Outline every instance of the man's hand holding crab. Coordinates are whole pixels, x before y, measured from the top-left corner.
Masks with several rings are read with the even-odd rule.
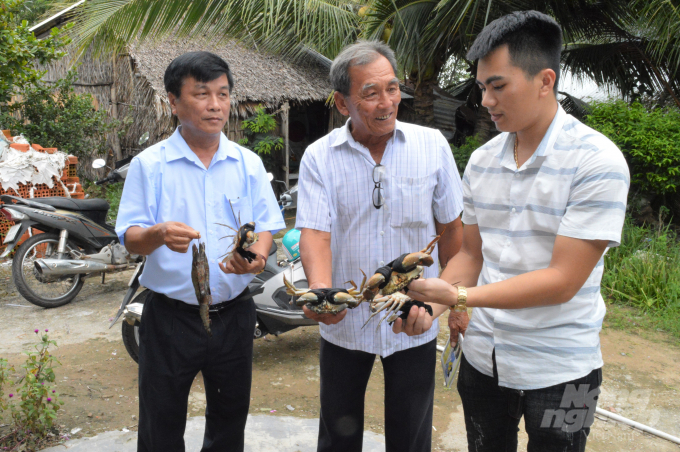
[[[234,256],[225,263],[221,262],[219,264],[221,270],[225,273],[231,273],[239,275],[251,273],[252,274],[258,274],[263,270],[266,264],[266,260],[265,255],[273,240],[272,236],[270,232],[259,232],[259,240],[249,249],[256,254],[257,258],[250,262],[237,253],[234,253]]]
[[[448,306],[454,305],[458,295],[457,287],[439,278],[413,280],[409,285],[408,295],[416,300],[433,303],[433,316],[428,316],[415,311],[416,306],[412,308],[406,321],[399,319],[393,324],[393,330],[396,334],[403,332],[409,336],[421,334],[430,328],[433,320],[447,310]],[[460,312],[450,311],[448,321],[452,344],[456,344],[458,340],[458,334],[465,334],[469,321],[468,312]],[[422,315],[425,319],[421,320]]]

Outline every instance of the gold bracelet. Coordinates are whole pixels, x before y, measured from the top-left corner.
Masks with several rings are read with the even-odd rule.
[[[467,300],[467,289],[463,286],[457,286],[457,290],[458,294],[457,299],[457,303],[453,306],[450,307],[450,310],[454,312],[467,312],[467,306],[466,304]]]

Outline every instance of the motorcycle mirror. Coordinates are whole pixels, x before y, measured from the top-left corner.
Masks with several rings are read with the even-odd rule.
[[[138,142],[138,143],[140,146],[146,143],[149,139],[150,135],[148,131],[141,136]]]
[[[92,162],[92,166],[95,170],[96,169],[102,168],[106,166],[106,164],[105,160],[101,159],[97,159]]]
[[[268,180],[271,182],[274,178],[273,174],[270,172],[268,173],[267,174]]]

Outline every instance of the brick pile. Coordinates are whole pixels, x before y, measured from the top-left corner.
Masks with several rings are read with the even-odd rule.
[[[12,195],[27,199],[45,197],[68,197],[62,185],[55,176],[53,179],[53,188],[49,188],[46,184],[20,183],[17,191],[11,188],[5,190],[0,184],[0,195]],[[68,160],[64,168],[60,179],[66,187],[72,199],[84,199],[84,193],[77,174],[77,168],[78,158],[74,156],[68,156]],[[28,152],[31,147],[36,151],[51,154],[58,150],[55,148],[45,148],[36,144],[29,145],[25,144],[12,143],[9,147],[24,152]],[[15,223],[8,220],[0,214],[0,248],[3,247],[2,243],[7,232]],[[12,136],[9,130],[2,130],[2,133],[10,140],[12,140]],[[22,236],[22,240],[26,238]]]

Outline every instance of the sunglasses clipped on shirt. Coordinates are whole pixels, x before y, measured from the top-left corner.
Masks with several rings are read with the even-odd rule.
[[[382,186],[382,182],[385,175],[386,170],[384,166],[380,164],[374,166],[372,175],[374,184],[374,189],[372,195],[372,201],[375,208],[379,209],[385,204],[384,189]]]

